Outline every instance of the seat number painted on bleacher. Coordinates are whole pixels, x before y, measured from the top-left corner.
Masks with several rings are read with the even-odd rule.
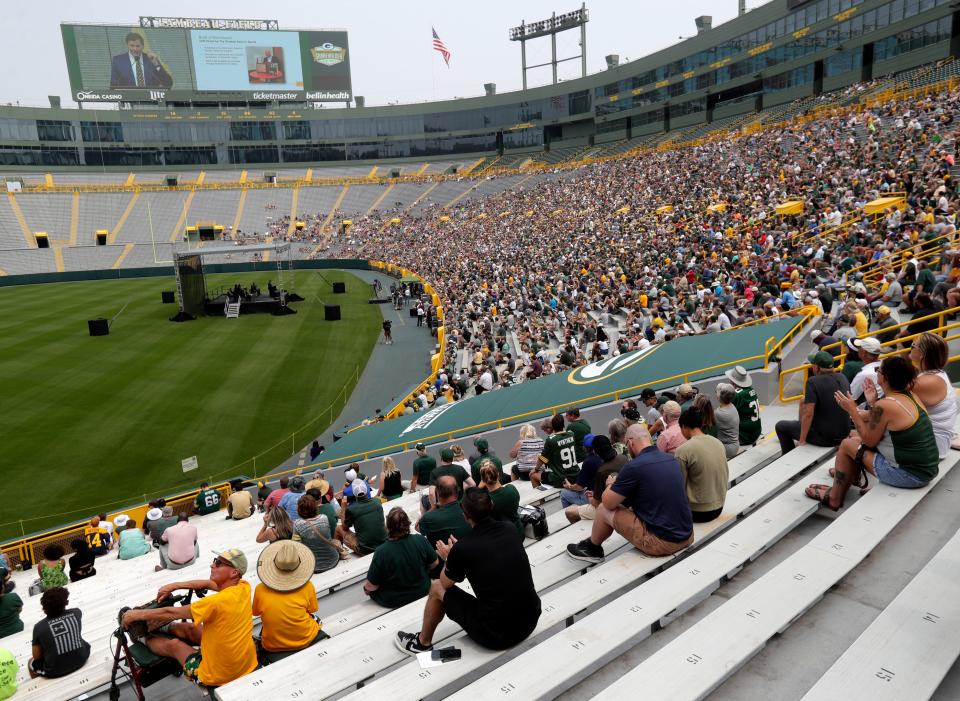
[[[702,657],[696,654],[692,654],[686,658],[687,662],[695,665],[702,661]]]
[[[515,685],[509,683],[500,687],[500,691],[504,694],[508,694],[516,689]]]
[[[895,673],[891,671],[884,668],[880,668],[880,671],[874,674],[878,678],[884,681],[890,682],[895,675]]]

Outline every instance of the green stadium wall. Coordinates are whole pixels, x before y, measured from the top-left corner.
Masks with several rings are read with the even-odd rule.
[[[0,276],[0,287],[23,285],[81,281],[174,276],[174,270],[172,266],[110,269],[79,271],[72,271],[60,273],[46,273]],[[298,260],[294,262],[294,270],[311,269],[337,269],[370,270],[368,260],[354,259],[335,260],[331,258],[317,260]],[[276,270],[276,261],[272,262],[209,264],[204,263],[204,274],[248,272],[268,272]]]

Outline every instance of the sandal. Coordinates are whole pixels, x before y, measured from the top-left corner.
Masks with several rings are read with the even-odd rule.
[[[861,465],[860,477],[857,484],[851,485],[853,487],[859,488],[861,491],[861,495],[869,491],[869,484],[867,474],[867,470]],[[828,471],[830,477],[835,478],[836,476],[836,469],[832,467]]]
[[[834,507],[830,505],[829,500],[831,486],[822,484],[810,484],[805,490],[805,494],[807,497],[817,501],[823,506],[825,506],[833,511],[839,511],[839,507]]]

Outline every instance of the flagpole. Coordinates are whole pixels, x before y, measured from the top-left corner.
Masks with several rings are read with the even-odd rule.
[[[431,70],[432,92],[432,98],[435,102],[437,98],[436,92],[435,71],[434,51],[431,51]],[[431,34],[432,36],[435,30],[432,27]]]

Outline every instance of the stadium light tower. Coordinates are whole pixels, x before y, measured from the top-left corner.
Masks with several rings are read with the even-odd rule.
[[[552,65],[553,84],[558,83],[557,67],[558,63],[579,58],[581,59],[581,77],[585,77],[587,72],[586,61],[586,35],[585,26],[589,19],[589,14],[585,2],[580,9],[559,15],[553,13],[550,18],[528,24],[523,20],[519,26],[510,29],[510,40],[521,42],[521,54],[523,89],[527,90],[527,73],[529,69]],[[551,36],[551,61],[545,63],[528,66],[526,62],[526,41],[546,36]],[[560,32],[572,29],[580,27],[580,54],[557,60],[556,35]]]

